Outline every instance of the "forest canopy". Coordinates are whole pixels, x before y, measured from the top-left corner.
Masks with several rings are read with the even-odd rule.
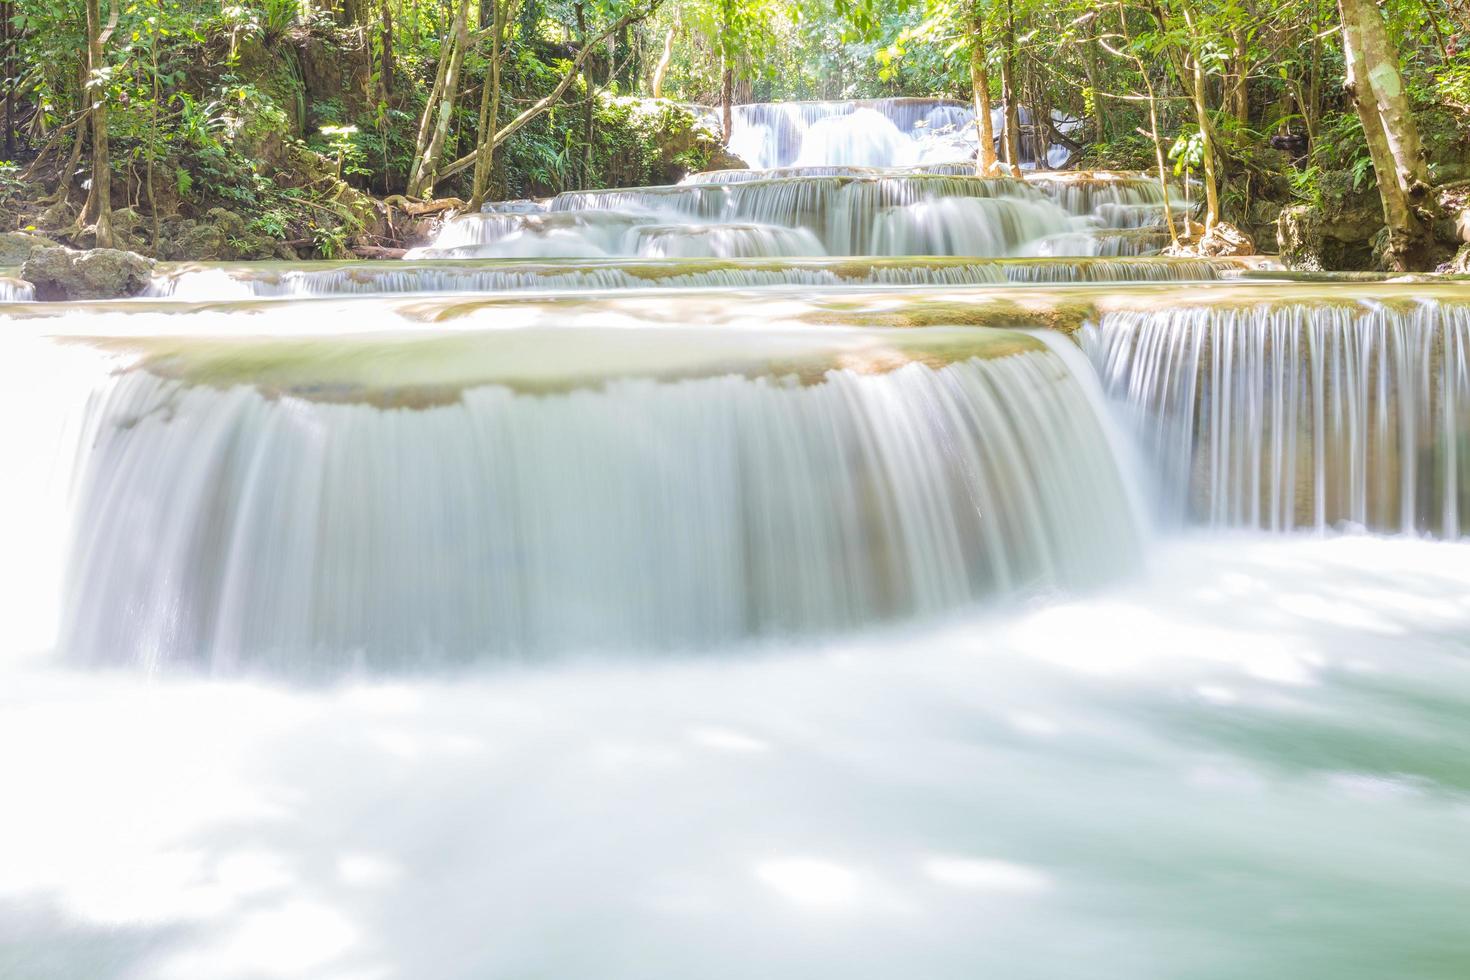
[[[1143,170],[1199,180],[1206,227],[1226,221],[1270,242],[1282,221],[1337,264],[1427,268],[1442,251],[1459,183],[1470,177],[1470,4],[1462,0],[906,0],[444,0],[345,0],[325,5],[279,0],[209,3],[182,0],[6,0],[4,6],[5,130],[0,200],[12,227],[36,227],[80,243],[117,244],[174,258],[342,255],[397,233],[379,199],[419,207],[443,198],[469,204],[577,189],[670,182],[693,170],[742,164],[727,149],[732,103],[937,96],[1000,112],[1007,124],[991,129],[991,111],[978,113],[981,174],[1023,158],[1022,140],[1068,148],[1065,166]]]

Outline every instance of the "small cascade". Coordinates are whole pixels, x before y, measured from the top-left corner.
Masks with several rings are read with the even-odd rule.
[[[196,264],[162,267],[149,287],[149,297],[199,301],[277,297],[503,291],[603,290],[636,288],[885,285],[925,286],[1000,283],[1059,283],[1174,281],[1212,281],[1246,268],[1241,260],[1152,257],[1128,260],[1092,258],[960,259],[945,257],[816,259],[796,257],[794,261],[726,260],[709,259],[510,262],[499,260],[434,260],[348,263],[305,269],[275,263],[214,266]]]
[[[743,183],[748,181],[793,178],[832,177],[874,177],[886,175],[883,169],[861,166],[793,166],[763,170],[743,168],[696,172],[685,177],[680,183],[684,185],[699,184],[720,184]],[[922,172],[930,172],[927,167]]]
[[[725,223],[748,222],[807,230],[815,234],[828,255],[966,255],[997,256],[1018,254],[1035,239],[1085,227],[1023,181],[1006,178],[973,178],[911,173],[874,176],[802,176],[610,191],[567,192],[552,202],[553,212],[672,212],[708,222]],[[968,250],[967,243],[984,243],[982,251]]]
[[[632,251],[636,256],[652,258],[718,258],[722,259],[816,256],[826,254],[815,234],[804,228],[787,228],[773,225],[724,223],[720,224],[700,224],[653,225],[636,229]]]
[[[884,167],[902,167],[917,163],[920,150],[919,144],[886,116],[872,108],[860,107],[851,112],[828,116],[813,122],[804,132],[800,150],[792,167],[818,167],[838,165]]]
[[[1165,190],[1158,178],[1143,174],[1100,172],[1044,172],[1027,174],[1027,184],[1042,191],[1069,213],[1094,216],[1105,229],[1133,229],[1156,228],[1164,226]],[[1178,222],[1192,216],[1198,206],[1181,187],[1171,186],[1168,190],[1168,206]]]
[[[973,176],[964,165],[881,169],[846,166],[794,166],[773,171],[735,170],[696,174],[680,185],[566,192],[552,200],[549,211],[518,209],[461,215],[447,221],[431,246],[410,251],[409,258],[740,257],[821,255],[1100,256],[1118,257],[1154,254],[1164,247],[1164,194],[1158,182],[1142,175],[1096,174],[1077,175],[1033,174],[1023,178]],[[1170,205],[1182,220],[1194,206],[1181,197]],[[854,112],[833,119],[866,119]]]
[[[1067,236],[1075,226],[1074,220],[1048,201],[987,198],[947,198],[886,209],[878,215],[873,235],[871,252],[882,255],[954,255],[999,256],[1014,255],[1027,244]]]
[[[0,302],[29,302],[35,299],[34,288],[30,282],[14,277],[0,277]]]
[[[528,212],[482,212],[458,215],[444,222],[431,247],[411,250],[407,258],[559,258],[596,257],[623,254],[631,231],[658,220],[653,214],[612,211],[550,213]]]
[[[627,374],[535,392],[491,383],[432,393],[409,379],[473,362],[504,363],[495,345],[537,350],[520,332],[457,336],[442,361],[419,341],[386,341],[363,352],[346,339],[312,346],[324,369],[393,377],[412,388],[377,391],[311,380],[312,364],[295,364],[292,387],[261,389],[206,369],[200,384],[178,368],[188,349],[100,379],[81,461],[62,650],[78,661],[336,672],[354,665],[400,668],[586,649],[687,649],[773,635],[801,635],[951,609],[990,594],[1098,581],[1131,567],[1139,552],[1137,512],[1086,363],[1068,342],[997,331],[950,331],[951,344],[983,344],[982,353],[905,361],[889,348],[791,373],[716,373],[671,380]],[[672,331],[652,348],[637,330],[572,336],[554,327],[537,344],[550,358],[603,358],[586,348],[708,351],[718,334],[684,338]],[[860,334],[828,328],[788,338],[743,333],[730,351],[763,351],[777,363],[813,342],[851,344]],[[261,377],[251,366],[298,356],[245,347],[228,356],[243,378]]]
[[[939,99],[899,98],[862,101],[761,103],[733,106],[730,151],[757,169],[770,169],[802,164],[826,164],[888,167],[909,165],[927,159],[961,159],[974,155],[973,112],[967,104]],[[958,136],[952,142],[934,138],[938,134]]]
[[[1470,532],[1470,304],[1462,301],[1385,302],[1345,300],[1328,294],[1254,305],[1218,305],[1108,313],[1084,332],[1084,344],[1111,398],[1119,404],[1160,475],[1162,501],[1175,519],[1276,530],[1327,529],[1345,522],[1377,530],[1459,537]]]
[[[755,169],[771,169],[802,165],[850,165],[892,168],[916,165],[961,163],[976,158],[979,139],[971,104],[941,99],[898,98],[861,101],[762,103],[734,106],[730,150]],[[1022,168],[1062,166],[1070,154],[1066,148],[1053,144],[1045,154],[1047,160],[1038,160],[1036,142],[1028,132],[1021,138]],[[1002,138],[1006,121],[1003,107],[992,109],[992,129],[998,142]],[[1076,129],[1078,120],[1053,112],[1052,126],[1065,133]],[[1028,131],[1035,125],[1029,108],[1021,106],[1019,123]]]

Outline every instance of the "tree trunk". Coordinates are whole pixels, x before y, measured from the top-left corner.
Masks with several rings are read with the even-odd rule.
[[[1214,146],[1208,109],[1204,70],[1197,55],[1191,55],[1193,90],[1193,101],[1198,125],[1201,135],[1201,151],[1206,201],[1205,232],[1207,235],[1219,220],[1219,200]]]
[[[1105,99],[1099,94],[1099,75],[1097,50],[1098,44],[1094,31],[1089,29],[1088,36],[1084,44],[1084,68],[1091,97],[1097,140],[1104,141],[1109,139],[1110,129]]]
[[[1408,114],[1396,54],[1388,40],[1381,15],[1372,0],[1339,0],[1346,71],[1345,88],[1358,112],[1373,163],[1389,238],[1384,258],[1387,265],[1395,271],[1427,270],[1434,265],[1433,204],[1430,200],[1427,169],[1414,120]]]
[[[1004,141],[1006,160],[1018,175],[1021,166],[1020,149],[1020,118],[1014,79],[1015,38],[1012,0],[1007,0],[1003,56],[1001,61],[1003,98],[1005,105],[1005,118]]]
[[[976,173],[981,176],[991,176],[997,171],[996,139],[993,129],[992,110],[988,73],[985,63],[985,52],[978,32],[971,48],[971,66],[972,98],[979,146],[976,161]]]
[[[438,167],[448,136],[458,89],[458,78],[468,44],[468,22],[469,0],[460,0],[455,16],[452,48],[433,132],[415,175],[409,185],[409,196],[423,197],[432,195]]]
[[[651,87],[652,98],[661,99],[663,84],[672,60],[677,25],[671,25],[666,34],[662,54],[657,64],[652,78]]]
[[[433,129],[435,110],[441,99],[451,54],[450,48],[454,43],[452,37],[446,37],[442,45],[434,83],[427,98],[417,133],[415,151],[411,164],[407,190],[410,196],[417,196],[417,190],[423,158],[427,151]]]
[[[1312,41],[1306,103],[1302,108],[1305,123],[1311,143],[1316,143],[1317,127],[1321,109],[1322,47],[1320,12],[1320,0],[1313,0],[1313,16],[1311,21]]]
[[[1399,68],[1398,53],[1388,36],[1383,17],[1375,0],[1340,0],[1345,45],[1350,36],[1358,49],[1363,74],[1356,79],[1363,98],[1371,97],[1381,120],[1386,141],[1393,156],[1399,182],[1414,200],[1422,199],[1430,189],[1427,162],[1415,121],[1412,117]]]
[[[388,0],[382,0],[380,8],[381,14],[381,28],[380,39],[381,53],[380,86],[385,98],[391,93],[394,85],[393,22]]]
[[[1162,189],[1165,221],[1173,246],[1179,246],[1180,237],[1173,217],[1168,170],[1161,132],[1156,91],[1148,69],[1133,47],[1133,40],[1128,28],[1127,15],[1122,0],[1118,0],[1117,6],[1121,30],[1130,56],[1134,62],[1145,86],[1151,130],[1148,134],[1154,146],[1157,170]]]
[[[508,0],[493,0],[491,36],[491,53],[483,86],[477,133],[478,144],[476,149],[470,208],[474,212],[481,207],[487,195],[493,170],[493,156],[496,143],[494,136],[498,121],[503,56],[510,12]]]
[[[7,80],[4,105],[5,129],[4,143],[6,159],[14,161],[15,156],[14,96],[16,85],[14,25],[14,0],[4,0],[0,5],[0,32],[3,32],[4,55],[3,68]]]
[[[104,66],[104,40],[99,0],[86,0],[86,21],[88,40],[88,84],[91,89],[90,125],[92,137],[92,176],[91,185],[81,214],[78,219],[78,228],[95,224],[95,240],[98,248],[111,248],[113,244],[110,197],[111,181],[106,98],[97,88]]]
[[[1233,116],[1242,128],[1249,125],[1249,100],[1248,86],[1249,60],[1246,33],[1242,28],[1237,27],[1231,32],[1234,48],[1233,61],[1234,75],[1231,88]]]
[[[593,139],[596,87],[585,63],[582,72],[585,93],[583,127],[583,151],[579,175],[579,188],[584,189],[590,188],[592,183]],[[591,43],[588,35],[585,10],[585,3],[580,0],[574,6],[579,40],[584,47]],[[615,69],[610,62],[609,71],[610,75]]]
[[[723,135],[725,143],[728,147],[733,131],[733,105],[734,69],[726,58],[722,74],[722,90],[721,95]]]

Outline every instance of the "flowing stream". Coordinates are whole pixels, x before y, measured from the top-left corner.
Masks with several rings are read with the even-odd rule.
[[[85,304],[38,303],[13,279],[0,296],[0,595],[0,978],[55,978],[747,978],[1464,979],[1470,965],[1470,286],[1456,282],[1288,281],[1271,260],[1156,257],[1166,207],[1188,214],[1185,195],[1140,175],[1029,172],[1021,179],[968,176],[962,106],[900,102],[743,107],[736,136],[754,169],[695,175],[677,187],[570,193],[534,208],[457,216],[405,261],[161,266],[147,297]]]

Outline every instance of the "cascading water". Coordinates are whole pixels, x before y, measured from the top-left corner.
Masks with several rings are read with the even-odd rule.
[[[896,98],[861,101],[762,103],[733,106],[730,148],[733,154],[757,169],[808,166],[902,167],[918,164],[944,164],[975,158],[979,139],[971,104],[941,99]],[[1046,166],[1063,166],[1070,153],[1063,147],[1054,145],[1048,150]],[[1022,139],[1022,166],[1033,167],[1038,164],[1032,139]],[[998,141],[1003,137],[1006,121],[1003,107],[992,109],[992,127]],[[1054,112],[1052,125],[1064,133],[1075,128],[1078,121]],[[1029,130],[1034,123],[1028,107],[1020,107],[1020,124]]]
[[[1255,305],[1185,307],[1162,311],[1109,313],[1087,332],[1085,343],[1110,395],[1122,404],[1162,475],[1164,503],[1171,513],[1219,525],[1241,525],[1271,529],[1327,528],[1345,521],[1379,530],[1461,536],[1470,517],[1470,305],[1462,302],[1354,302],[1321,296]]]
[[[1167,194],[1157,180],[1140,175],[1029,175],[1026,179],[977,177],[965,165],[886,168],[816,165],[769,170],[734,170],[695,175],[679,185],[563,193],[551,201],[547,212],[488,212],[460,215],[447,222],[430,246],[409,252],[409,258],[530,257],[784,256],[815,255],[1139,255],[1157,252],[1169,242],[1163,225],[1166,205],[1182,223],[1194,207],[1178,190]]]
[[[0,703],[0,976],[132,980],[690,977],[972,980],[976,976],[1085,980],[1398,977],[1463,980],[1470,862],[1465,674],[1470,290],[1457,284],[1221,282],[1260,261],[1131,258],[1164,246],[1165,188],[1140,176],[1028,174],[1026,181],[977,181],[962,161],[874,171],[861,157],[793,171],[701,174],[683,186],[504,204],[447,222],[439,242],[415,261],[160,267],[149,298],[101,304],[34,304],[21,284],[0,293],[0,593],[6,601]],[[973,140],[966,107],[924,102],[742,110],[774,164],[809,156],[916,153]],[[1407,535],[1264,534],[1351,524]],[[1149,534],[1140,500],[1172,527],[1203,524],[1190,535]],[[969,253],[921,258],[847,254],[878,249]]]
[[[96,399],[77,505],[77,540],[61,649],[87,662],[202,662],[219,669],[267,664],[284,671],[460,662],[594,648],[625,650],[703,648],[768,635],[801,635],[956,608],[984,595],[1097,581],[1132,568],[1139,551],[1137,521],[1095,400],[1061,342],[997,333],[983,336],[983,355],[927,366],[886,350],[875,375],[835,366],[788,374],[660,379],[633,375],[562,392],[484,384],[445,392],[428,379],[385,390],[312,375],[310,356],[250,346],[232,358],[291,363],[303,379],[262,389],[200,372],[212,384],[189,384],[187,347],[112,376]],[[528,343],[553,359],[570,344],[615,360],[641,337],[560,329],[546,335],[461,335],[445,353],[340,342],[329,355],[362,379],[406,358],[497,364]],[[767,337],[766,351],[832,350],[833,365],[870,360],[871,335]],[[719,341],[685,329],[663,339],[673,347],[717,349]],[[1092,466],[1085,498],[1067,492],[1061,473]]]
[[[992,259],[958,258],[797,258],[776,260],[577,261],[513,262],[490,260],[429,260],[327,264],[310,270],[277,263],[206,266],[187,264],[162,268],[150,286],[149,297],[199,301],[244,298],[487,291],[601,290],[630,288],[885,285],[898,286],[955,285],[1014,282],[1064,283],[1213,280],[1271,266],[1259,259],[1147,258],[1128,260],[1050,258]]]

